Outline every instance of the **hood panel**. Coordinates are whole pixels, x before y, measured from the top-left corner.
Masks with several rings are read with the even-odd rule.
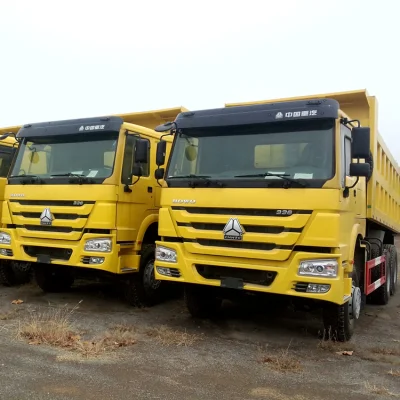
[[[115,187],[108,185],[73,185],[69,186],[63,185],[12,185],[6,187],[5,197],[8,205],[12,223],[19,237],[79,240],[83,234],[89,230],[110,229],[115,228],[115,204],[117,199]]]
[[[301,240],[302,236],[313,219],[318,212],[328,210],[332,213],[337,213],[339,208],[339,200],[338,191],[333,189],[229,189],[181,189],[171,188],[162,191],[162,207],[168,207],[178,236],[182,238],[187,252],[215,256],[219,256],[229,252],[230,256],[281,261],[287,260],[291,255],[294,248]]]

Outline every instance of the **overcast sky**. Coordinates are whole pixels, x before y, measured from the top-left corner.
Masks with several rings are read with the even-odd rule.
[[[53,1],[37,0],[0,0],[0,127],[34,122],[156,109],[183,105],[192,110],[224,106],[225,102],[248,101],[364,88],[377,97],[380,105],[379,122],[380,131],[396,159],[400,162],[400,20],[400,2],[393,0],[338,0],[332,1],[296,0],[196,1],[160,0],[156,1],[86,0]]]

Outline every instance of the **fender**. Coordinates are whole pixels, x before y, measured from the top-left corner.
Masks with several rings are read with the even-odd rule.
[[[349,264],[345,270],[347,271],[345,272],[351,273],[353,269],[354,259],[354,255],[358,236],[361,236],[361,238],[365,238],[365,233],[363,227],[359,224],[355,224],[352,229],[350,236],[349,246],[348,249],[347,260],[350,261]]]
[[[152,214],[147,216],[142,222],[140,228],[138,232],[137,239],[134,245],[134,250],[136,251],[140,251],[141,249],[143,239],[150,225],[154,223],[158,223],[159,218],[158,213],[156,214]]]

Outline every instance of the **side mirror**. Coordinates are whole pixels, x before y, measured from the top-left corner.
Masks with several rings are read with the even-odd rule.
[[[164,165],[166,156],[166,148],[167,142],[163,140],[161,140],[161,141],[157,143],[156,158],[156,164],[157,166]]]
[[[132,171],[132,175],[134,176],[141,177],[143,175],[143,171],[141,166],[139,165],[134,165]]]
[[[352,137],[351,154],[352,158],[358,158],[367,159],[370,154],[370,128],[366,127],[356,127],[351,130]]]
[[[355,177],[369,177],[371,170],[370,164],[366,163],[351,163],[350,166],[350,176]]]
[[[165,169],[163,168],[159,168],[155,170],[155,175],[154,175],[156,180],[159,180],[164,179],[165,171]]]
[[[148,163],[149,159],[148,155],[149,153],[149,142],[146,140],[141,139],[137,139],[135,145],[134,157],[135,163]]]

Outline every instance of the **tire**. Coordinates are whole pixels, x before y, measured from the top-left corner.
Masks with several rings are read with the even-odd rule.
[[[390,291],[390,295],[395,295],[397,290],[398,270],[398,256],[396,247],[393,245],[391,245],[392,249],[392,253],[394,254],[393,261],[391,264],[391,280]]]
[[[363,301],[362,293],[359,282],[360,283],[361,269],[360,261],[356,262],[352,275],[353,285],[351,299],[342,305],[338,305],[333,303],[327,303],[323,309],[323,321],[325,334],[324,336],[328,339],[340,342],[345,342],[351,339],[354,333],[355,322],[359,318]]]
[[[380,305],[385,305],[388,303],[390,296],[390,292],[391,280],[392,274],[390,266],[391,253],[387,246],[390,246],[385,244],[383,249],[387,250],[386,277],[386,282],[368,296],[371,304]],[[379,251],[374,247],[371,252],[371,259],[375,258],[381,255]],[[372,274],[373,280],[377,280],[379,277],[379,273],[377,272],[374,274]]]
[[[184,295],[185,303],[188,310],[192,317],[197,318],[209,318],[215,316],[221,308],[222,299],[217,296],[216,291],[213,287],[203,285],[189,284],[185,285]]]
[[[45,266],[39,265],[34,267],[34,273],[36,282],[39,287],[45,292],[52,293],[56,293],[63,292],[69,290],[74,282],[74,278],[72,272],[69,268],[58,267],[43,265]]]
[[[149,306],[153,306],[161,301],[165,284],[163,281],[157,280],[156,281],[154,272],[155,250],[155,244],[143,246],[141,255],[140,268],[139,272],[131,275],[124,281],[124,296],[126,301],[131,305],[139,308]]]
[[[19,268],[19,263],[12,261],[2,261],[0,264],[0,284],[10,287],[19,284],[24,284],[29,282],[31,277],[30,274],[30,268]]]

